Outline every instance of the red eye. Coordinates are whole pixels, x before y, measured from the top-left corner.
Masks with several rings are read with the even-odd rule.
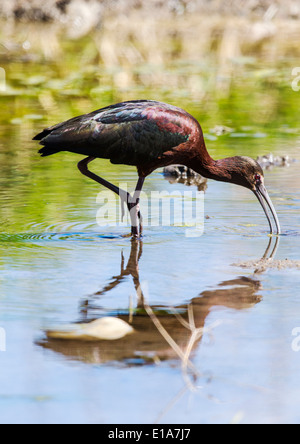
[[[258,174],[255,175],[255,180],[256,182],[260,182],[261,180],[261,176]]]

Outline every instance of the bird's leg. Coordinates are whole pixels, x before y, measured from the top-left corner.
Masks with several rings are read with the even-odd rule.
[[[129,200],[130,204],[130,210],[129,208],[130,213],[131,223],[132,236],[134,237],[138,237],[142,235],[143,226],[142,221],[143,221],[142,216],[140,211],[140,207],[139,203],[140,199],[140,195],[145,179],[144,177],[139,177],[139,178],[133,197],[130,196]]]
[[[130,210],[130,204],[131,196],[128,192],[121,189],[102,178],[91,172],[88,168],[88,164],[97,158],[91,157],[87,157],[78,163],[78,168],[81,173],[86,176],[109,189],[115,193],[120,197],[122,204],[122,221],[125,213],[124,208],[124,204],[126,204],[128,208],[129,212]]]
[[[139,198],[145,178],[141,176],[138,181],[136,189],[133,198],[130,193],[121,189],[102,178],[91,172],[88,168],[89,163],[97,158],[91,156],[84,159],[78,163],[78,168],[82,174],[88,177],[109,189],[115,193],[120,197],[122,204],[122,220],[124,216],[124,204],[126,204],[128,208],[130,214],[131,222],[131,226],[132,236],[137,237],[141,236],[142,226],[142,217],[139,208]],[[140,227],[139,224],[139,219],[140,221]]]

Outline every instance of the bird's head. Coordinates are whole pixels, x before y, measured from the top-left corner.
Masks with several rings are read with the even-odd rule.
[[[241,156],[237,156],[221,160],[224,162],[223,166],[226,172],[226,176],[225,181],[240,185],[253,191],[260,203],[267,217],[270,227],[270,233],[273,234],[273,229],[270,217],[268,213],[267,206],[268,206],[274,219],[276,227],[277,234],[280,234],[280,227],[277,215],[274,207],[266,189],[264,183],[264,174],[262,169],[258,162],[249,157]]]

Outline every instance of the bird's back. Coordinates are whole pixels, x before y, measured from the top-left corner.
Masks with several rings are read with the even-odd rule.
[[[138,166],[153,162],[168,152],[187,143],[191,135],[200,129],[198,122],[187,112],[177,107],[159,102],[143,100],[124,102],[109,106],[85,115],[77,117],[49,128],[37,135],[33,140],[39,140],[43,148],[39,151],[44,157],[62,151],[67,151],[88,156],[110,159],[112,163],[134,165]]]

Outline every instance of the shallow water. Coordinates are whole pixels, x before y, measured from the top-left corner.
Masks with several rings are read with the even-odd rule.
[[[1,422],[26,422],[149,423],[158,422],[182,423],[251,422],[299,422],[299,353],[292,350],[292,330],[299,325],[299,269],[269,269],[257,275],[251,267],[242,269],[231,264],[261,258],[268,244],[267,225],[264,215],[250,194],[231,186],[210,182],[205,198],[205,228],[203,236],[194,238],[185,237],[185,227],[146,228],[138,270],[136,265],[137,246],[121,236],[125,229],[102,228],[85,220],[97,210],[92,194],[98,191],[79,177],[83,193],[87,195],[85,205],[68,204],[69,218],[79,220],[71,226],[63,220],[45,230],[40,220],[37,229],[19,233],[5,233],[1,235],[1,326],[6,331],[6,352],[1,352]],[[266,174],[266,179],[283,228],[276,259],[299,260],[299,191],[290,184],[298,179],[298,167],[295,163],[289,169],[279,168]],[[90,344],[47,340],[43,331],[70,323],[87,321],[107,314],[117,316],[129,322],[129,304],[133,305],[133,326],[137,333],[118,341]],[[141,283],[146,301],[175,342],[185,351],[191,332],[173,315],[174,310],[188,320],[188,305],[192,308],[196,328],[213,326],[192,344],[190,360],[197,371],[184,369],[175,351],[158,331],[147,313],[134,309],[137,305],[135,286]],[[147,180],[146,190],[166,187],[166,182],[159,172]],[[40,193],[41,199],[48,199],[50,205],[59,205],[55,194],[44,196],[45,187]],[[125,270],[132,249],[133,261],[125,273],[120,273],[123,254]],[[63,176],[58,182],[64,187],[65,180]],[[175,185],[181,190],[185,185]],[[27,229],[33,221],[25,224]]]
[[[129,232],[128,224],[115,226],[113,217],[108,226],[99,226],[96,219],[100,206],[98,194],[102,189],[79,174],[76,168],[77,156],[62,154],[41,160],[31,139],[45,125],[70,116],[72,109],[86,111],[87,103],[81,104],[81,98],[64,99],[63,111],[50,106],[49,116],[33,98],[23,98],[23,116],[17,115],[17,97],[3,97],[3,102],[13,113],[3,115],[0,128],[0,197],[1,201],[0,266],[0,349],[1,373],[0,398],[0,423],[228,423],[233,422],[252,423],[299,422],[299,385],[300,357],[297,340],[300,308],[299,253],[300,240],[299,135],[295,117],[273,110],[262,122],[256,114],[257,96],[246,106],[243,98],[225,98],[214,112],[214,98],[208,100],[210,115],[199,104],[193,108],[198,118],[204,117],[204,129],[209,149],[214,157],[239,154],[255,156],[269,153],[286,154],[298,161],[287,167],[277,167],[265,172],[267,189],[277,210],[283,232],[273,260],[290,262],[290,268],[273,267],[271,261],[258,270],[257,263],[269,246],[268,223],[253,194],[236,186],[209,181],[204,197],[204,232],[195,232],[189,221],[165,226],[146,225],[142,243],[135,243],[123,235]],[[131,324],[135,330],[133,334],[114,341],[82,342],[49,339],[45,331],[80,322],[87,322],[103,316],[115,316]],[[185,191],[192,191],[192,202],[204,196],[193,187],[169,183],[158,170],[146,180],[144,201],[154,191],[176,192],[175,205]],[[137,178],[134,168],[117,166],[98,160],[90,168],[115,184],[122,183],[133,189]],[[234,132],[219,137],[210,131],[214,123],[234,127]],[[258,96],[265,94],[255,80],[251,85]],[[171,102],[184,107],[187,100],[180,101],[174,92]],[[159,98],[168,100],[171,94],[158,91]],[[277,97],[278,90],[270,88],[269,93]],[[273,237],[268,256],[277,241]],[[107,95],[98,102],[106,105]],[[151,218],[159,217],[157,207]]]

